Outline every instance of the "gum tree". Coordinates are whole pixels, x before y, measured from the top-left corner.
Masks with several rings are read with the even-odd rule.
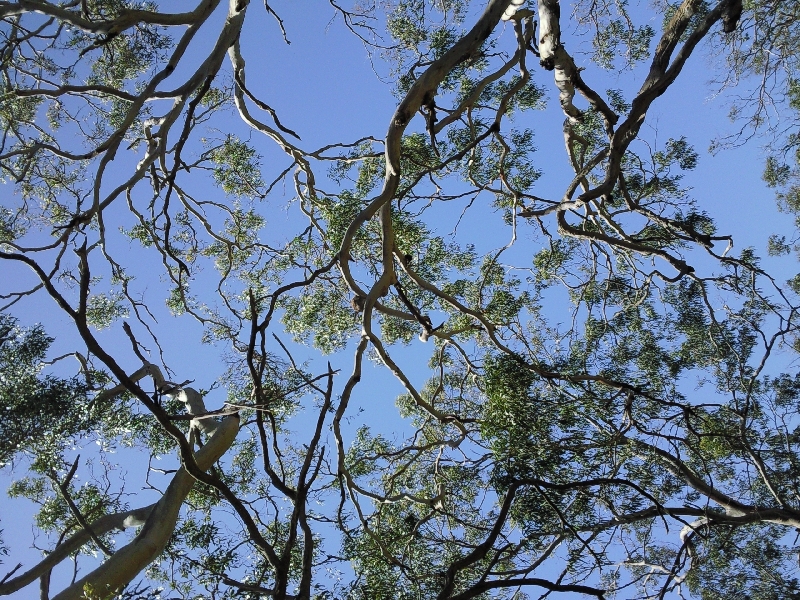
[[[254,18],[273,17],[276,35],[290,38],[292,23],[268,3],[208,0],[170,4],[124,0],[0,1],[2,41],[0,167],[7,192],[0,208],[0,260],[13,278],[4,278],[0,327],[0,396],[7,419],[1,423],[0,458],[14,479],[8,493],[40,505],[35,524],[49,540],[40,563],[12,566],[0,582],[0,595],[39,585],[41,598],[153,598],[161,586],[184,598],[518,598],[559,593],[597,597],[785,598],[800,594],[792,533],[800,527],[797,433],[800,383],[781,358],[797,349],[797,280],[767,272],[753,249],[734,250],[732,237],[714,225],[714,198],[693,199],[683,180],[701,158],[679,131],[658,135],[645,126],[648,112],[709,56],[760,128],[764,96],[772,98],[774,145],[795,149],[796,71],[796,11],[782,3],[686,0],[647,8],[607,2],[411,0],[324,5],[391,74],[397,102],[384,134],[306,147],[301,126],[280,122],[247,64]],[[207,368],[189,357],[200,373],[176,373],[162,301],[181,323],[181,354],[193,354],[193,331],[219,351],[225,371],[208,391],[189,386]],[[386,435],[380,410],[356,411],[357,399],[386,393],[361,381],[370,360],[405,390],[396,400],[399,430]],[[69,355],[49,358],[48,322],[25,329],[26,305],[47,296],[70,322]],[[149,503],[113,474],[115,448],[144,452]],[[555,115],[562,136],[538,140],[570,166],[566,175],[536,154],[532,136]],[[768,183],[786,189],[787,205],[795,210],[792,166],[772,157],[767,163]],[[537,184],[544,168],[556,169],[557,192]],[[153,458],[178,456],[179,469],[155,469]],[[268,226],[269,218],[285,209],[291,229]],[[266,165],[266,152],[281,152],[289,166]],[[58,576],[60,563],[75,561],[75,577]],[[159,470],[169,478],[160,491],[148,477]],[[791,244],[775,236],[770,250],[784,253]],[[66,357],[78,358],[77,375],[66,368]],[[549,98],[559,111],[542,112]]]

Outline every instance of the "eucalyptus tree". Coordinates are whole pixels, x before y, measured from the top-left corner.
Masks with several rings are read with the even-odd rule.
[[[800,529],[799,381],[780,358],[797,351],[797,281],[768,273],[753,249],[734,250],[731,235],[716,231],[711,198],[693,199],[683,181],[700,157],[678,130],[665,141],[643,125],[669,89],[679,89],[690,71],[713,59],[718,75],[747,101],[767,96],[777,80],[787,94],[772,96],[780,118],[771,132],[782,143],[796,147],[792,121],[783,112],[796,107],[796,19],[790,4],[738,0],[661,2],[652,7],[581,0],[561,7],[558,0],[360,2],[324,5],[363,43],[374,64],[390,70],[397,100],[384,134],[305,147],[298,124],[285,123],[258,92],[246,62],[249,36],[268,34],[247,25],[265,14],[275,20],[274,35],[291,38],[290,10],[242,1],[197,0],[160,6],[133,0],[1,1],[0,167],[7,189],[1,208],[2,310],[18,315],[0,320],[1,459],[14,478],[9,493],[40,505],[35,522],[49,542],[38,564],[17,564],[0,580],[0,595],[28,589],[38,581],[41,598],[522,598],[553,593],[613,597],[785,598],[799,595],[794,530]],[[361,381],[369,360],[390,374],[405,391],[395,399],[400,428],[391,436],[381,429],[382,410],[355,411],[359,395],[376,398],[384,392]],[[177,357],[165,339],[176,335],[160,313],[163,301],[189,338],[193,319],[226,368],[208,391],[188,385],[209,370],[188,338]],[[546,164],[535,155],[534,132],[556,113],[558,138],[544,140],[571,168],[553,194],[537,183]],[[168,475],[162,492],[148,479],[140,495],[112,475],[116,450],[131,447],[152,459],[140,469]],[[58,338],[71,352],[48,360],[47,319],[35,327],[25,307],[48,296],[71,324]],[[770,183],[790,186],[791,166],[768,162]],[[268,218],[285,209],[294,231],[270,228]],[[267,152],[283,152],[289,166],[271,169],[261,159]],[[180,469],[155,469],[154,458],[173,454]],[[179,359],[199,372],[177,373],[169,368]],[[209,409],[217,389],[224,389],[225,405]],[[65,371],[65,357],[77,358],[77,373]],[[548,98],[557,99],[558,112],[542,112]],[[425,374],[409,354],[430,359]],[[59,565],[74,561],[74,575],[64,577]]]

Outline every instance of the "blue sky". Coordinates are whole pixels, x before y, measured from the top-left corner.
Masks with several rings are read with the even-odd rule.
[[[336,141],[350,142],[367,135],[383,138],[395,106],[389,70],[377,54],[371,62],[362,43],[343,27],[341,20],[327,2],[285,1],[271,4],[284,20],[291,46],[283,42],[276,22],[254,1],[247,21],[243,52],[248,64],[248,86],[277,111],[283,124],[301,134],[301,147],[309,151]],[[701,155],[697,170],[685,178],[700,206],[716,218],[720,232],[734,234],[738,249],[753,245],[769,265],[790,278],[796,266],[796,258],[766,259],[767,236],[772,233],[791,234],[792,220],[776,211],[773,195],[760,179],[764,157],[758,141],[713,155],[704,152],[714,138],[732,132],[724,97],[714,97],[705,55],[697,53],[675,87],[656,102],[641,136],[662,141],[684,135]],[[562,119],[550,73],[534,67],[534,79],[550,93],[547,110],[523,113],[513,123],[514,127],[530,126],[536,134],[536,165],[544,173],[534,192],[545,197],[560,197],[571,173],[563,148]],[[152,300],[167,361],[180,379],[196,379],[196,387],[208,387],[223,369],[218,359],[218,348],[198,345],[199,327],[186,316],[174,319],[160,301]],[[385,370],[369,366],[355,400],[353,430],[359,425],[360,414],[378,429],[390,432],[401,424],[393,409],[395,396],[403,389]],[[25,325],[40,321],[55,338],[54,355],[73,350],[74,338],[70,324],[49,298],[39,295],[17,304],[12,311]],[[4,566],[34,561],[39,552],[30,551],[30,510],[22,502],[0,498],[4,539],[13,552]],[[473,239],[478,246],[495,247],[506,242],[509,235],[491,209],[479,207],[469,213],[460,227],[460,239]],[[252,139],[262,156],[266,179],[286,166],[286,157],[232,115],[228,132]],[[638,88],[643,70],[610,73],[588,65],[583,79],[602,90],[612,87],[630,91]],[[431,346],[420,351],[420,341],[409,346],[389,350],[405,364],[419,387],[429,374],[425,368]],[[520,241],[513,252],[532,255],[543,247],[528,225],[520,223]],[[281,210],[268,210],[266,235],[281,236],[293,218]],[[346,351],[329,358],[315,359],[314,368],[330,359],[334,367],[347,374],[352,366],[352,352]],[[129,344],[118,326],[99,335],[113,348]],[[136,482],[146,464],[126,464],[130,479],[129,491],[137,493]],[[153,298],[161,297],[161,282],[154,279],[146,285]],[[221,389],[209,397],[208,404],[217,408],[225,399]],[[0,483],[5,484],[20,474],[0,470]],[[438,233],[450,233],[453,222],[448,221]],[[4,275],[11,280],[19,275],[10,268]],[[419,116],[411,128],[423,128]],[[134,496],[132,506],[145,503]],[[292,196],[291,182],[287,182],[287,195]],[[491,218],[499,225],[486,225]],[[509,46],[509,35],[502,42]]]

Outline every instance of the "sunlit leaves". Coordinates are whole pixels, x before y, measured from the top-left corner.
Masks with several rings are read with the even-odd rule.
[[[19,219],[15,217],[14,213],[5,207],[0,207],[0,243],[6,242],[10,242],[14,240],[25,232],[25,228],[21,224]]]
[[[77,48],[95,53],[96,57],[92,64],[92,74],[89,81],[93,83],[104,83],[117,87],[121,87],[138,77],[163,59],[165,50],[171,47],[172,41],[155,27],[139,26],[106,40],[76,32],[68,44]],[[124,9],[158,10],[154,2],[131,2],[124,0],[90,2],[88,9],[97,18],[112,18],[118,16]]]
[[[22,97],[15,97],[12,92],[8,92],[2,87],[0,87],[5,96],[0,104],[0,126],[5,130],[11,127],[18,127],[32,124],[37,111],[43,100],[41,97],[34,96]]]
[[[783,572],[779,565],[785,565],[789,557],[794,555],[795,550],[787,544],[779,543],[781,532],[767,525],[768,533],[745,526],[740,528],[726,527],[716,527],[705,536],[697,536],[696,569],[690,572],[687,580],[688,588],[702,600],[733,599],[741,596],[741,590],[747,590],[748,597],[754,600],[771,600],[777,598],[789,598],[800,593],[800,581],[791,572]]]
[[[236,205],[231,212],[231,216],[225,221],[224,242],[218,240],[202,250],[203,255],[215,257],[217,269],[224,273],[234,269],[241,268],[252,257],[252,250],[258,240],[258,232],[264,226],[266,221],[263,216],[251,209],[246,210]]]
[[[56,461],[62,448],[70,443],[70,438],[88,430],[101,416],[101,407],[92,408],[87,395],[86,385],[77,379],[64,379],[43,373],[45,356],[53,340],[46,335],[40,327],[27,329],[20,328],[15,320],[5,315],[0,315],[0,407],[3,417],[0,421],[0,466],[7,464],[19,452],[32,452],[43,465],[52,464]]]
[[[221,145],[210,152],[210,159],[215,165],[213,172],[215,182],[228,194],[249,197],[262,197],[264,184],[260,171],[260,157],[252,146],[230,135]]]
[[[378,468],[373,458],[382,453],[387,453],[391,452],[393,448],[391,444],[380,435],[373,436],[368,427],[363,426],[358,429],[351,445],[347,452],[346,461],[348,469],[352,476],[357,477],[363,477],[371,474]]]
[[[109,327],[115,320],[128,316],[128,310],[123,295],[118,293],[112,293],[110,294],[99,294],[90,296],[87,302],[86,313],[87,322],[94,327],[98,329],[104,329]]]
[[[577,2],[575,8],[575,15],[579,23],[588,29],[594,50],[593,61],[606,70],[632,68],[639,62],[648,59],[651,41],[656,32],[650,23],[639,24],[634,16],[636,11],[632,8],[627,0],[612,2]]]
[[[791,169],[789,165],[782,163],[774,156],[767,157],[767,159],[762,177],[769,187],[776,187],[785,185],[788,183],[791,173]]]
[[[768,239],[768,244],[767,251],[770,256],[779,256],[789,254],[793,248],[790,245],[786,243],[786,236],[780,236],[776,234],[772,234]]]
[[[653,158],[655,165],[659,168],[667,168],[674,163],[682,170],[691,170],[696,168],[699,155],[689,144],[684,136],[677,140],[673,139],[669,139],[666,144],[665,150],[654,153]]]
[[[654,30],[649,24],[638,27],[631,27],[630,23],[620,19],[612,19],[604,27],[599,28],[593,42],[595,49],[595,60],[598,64],[607,69],[612,69],[617,67],[619,58],[623,67],[630,67],[649,56],[649,49],[651,41],[655,34]]]
[[[393,37],[409,48],[414,48],[427,39],[427,33],[415,17],[417,12],[421,10],[423,2],[419,1],[401,2],[398,6],[394,14],[389,17],[387,24],[387,28]]]
[[[561,276],[564,267],[566,267],[577,244],[576,242],[568,238],[556,240],[549,247],[542,250],[535,254],[532,261],[536,271],[536,280],[543,282],[548,282]]]
[[[229,452],[208,471],[220,486],[195,484],[172,541],[147,576],[168,582],[180,596],[313,595],[348,598],[434,598],[454,568],[452,597],[473,585],[562,567],[561,581],[586,581],[645,596],[687,575],[674,535],[703,537],[693,558],[731,571],[756,551],[789,565],[779,543],[748,548],[761,527],[715,555],[713,521],[726,507],[708,488],[733,497],[752,521],[790,509],[797,484],[797,392],[793,373],[766,376],[760,362],[799,345],[792,297],[765,275],[755,250],[720,250],[707,198],[692,201],[684,176],[703,162],[680,132],[663,135],[645,127],[614,133],[641,102],[627,78],[605,94],[619,122],[585,88],[582,117],[543,126],[541,109],[554,84],[529,51],[522,69],[515,32],[532,32],[534,21],[507,23],[491,32],[428,90],[417,114],[400,115],[399,172],[388,172],[380,139],[335,140],[318,151],[279,144],[286,161],[274,161],[261,125],[247,115],[273,112],[255,99],[262,90],[250,67],[247,91],[235,54],[252,52],[247,36],[224,38],[236,71],[186,68],[203,51],[208,25],[192,43],[189,63],[163,65],[170,47],[165,31],[141,22],[111,35],[82,32],[56,18],[33,44],[9,42],[2,122],[9,141],[3,177],[17,193],[0,215],[0,243],[41,263],[44,283],[60,290],[92,352],[97,340],[127,374],[145,356],[185,370],[193,317],[199,322],[197,339],[221,346],[222,375],[172,372],[169,379],[210,377],[244,428]],[[150,457],[175,456],[177,435],[201,444],[170,384],[108,399],[92,391],[102,386],[84,358],[88,381],[48,378],[43,356],[49,341],[38,329],[41,347],[19,374],[9,357],[9,406],[25,420],[4,422],[14,458],[35,457],[34,472],[64,476],[67,451],[95,438],[101,455],[134,447]],[[355,9],[382,46],[372,58],[404,94],[457,41],[483,3],[405,0],[359,3]],[[596,62],[625,69],[648,57],[663,11],[644,21],[627,3],[577,2],[574,15],[561,14],[565,39],[589,24]],[[369,336],[366,353],[355,355],[357,367],[390,363],[401,388],[364,385],[344,372],[353,358],[331,357],[333,394],[326,396],[319,355],[354,349],[359,335]],[[47,480],[20,480],[14,492],[44,506],[39,526],[62,533],[76,523]],[[793,133],[787,132],[787,150],[768,163],[765,179],[785,196],[784,207],[795,212]],[[128,18],[130,8],[155,9],[153,5],[97,0],[61,6],[103,30],[105,19]],[[93,471],[82,464],[70,491],[90,515],[113,503],[81,479]],[[397,393],[395,421],[372,422],[375,396]],[[50,232],[44,249],[22,250],[34,225]],[[778,234],[768,242],[772,255],[786,254],[796,242]],[[563,168],[539,183],[555,147]],[[516,586],[473,594],[508,598],[524,593]],[[129,339],[84,328],[116,328],[124,316]],[[697,590],[714,589],[715,578],[701,568]],[[222,109],[240,92],[236,125]],[[596,85],[597,71],[584,63],[583,85]],[[185,317],[165,330],[166,310]],[[794,107],[797,86],[790,82],[785,101]],[[33,402],[49,396],[55,397],[46,411]],[[730,510],[725,526],[746,521]],[[58,82],[84,86],[62,94]],[[319,446],[306,435],[318,423]],[[497,507],[517,493],[507,514]],[[222,20],[230,28],[245,12]]]
[[[295,339],[313,341],[314,346],[326,354],[342,348],[350,337],[357,331],[358,317],[350,306],[349,291],[341,281],[334,285],[319,286],[305,291],[298,297],[286,297],[281,301],[285,312],[283,319],[286,329],[295,336]]]

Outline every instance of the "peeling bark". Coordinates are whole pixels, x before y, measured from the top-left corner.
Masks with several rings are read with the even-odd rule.
[[[559,99],[563,112],[573,121],[580,121],[581,113],[573,103],[575,92],[574,78],[579,74],[573,60],[563,47],[560,38],[560,9],[559,0],[539,0],[538,4],[539,20],[539,43],[540,63],[543,68],[554,71],[555,84],[559,91]]]

